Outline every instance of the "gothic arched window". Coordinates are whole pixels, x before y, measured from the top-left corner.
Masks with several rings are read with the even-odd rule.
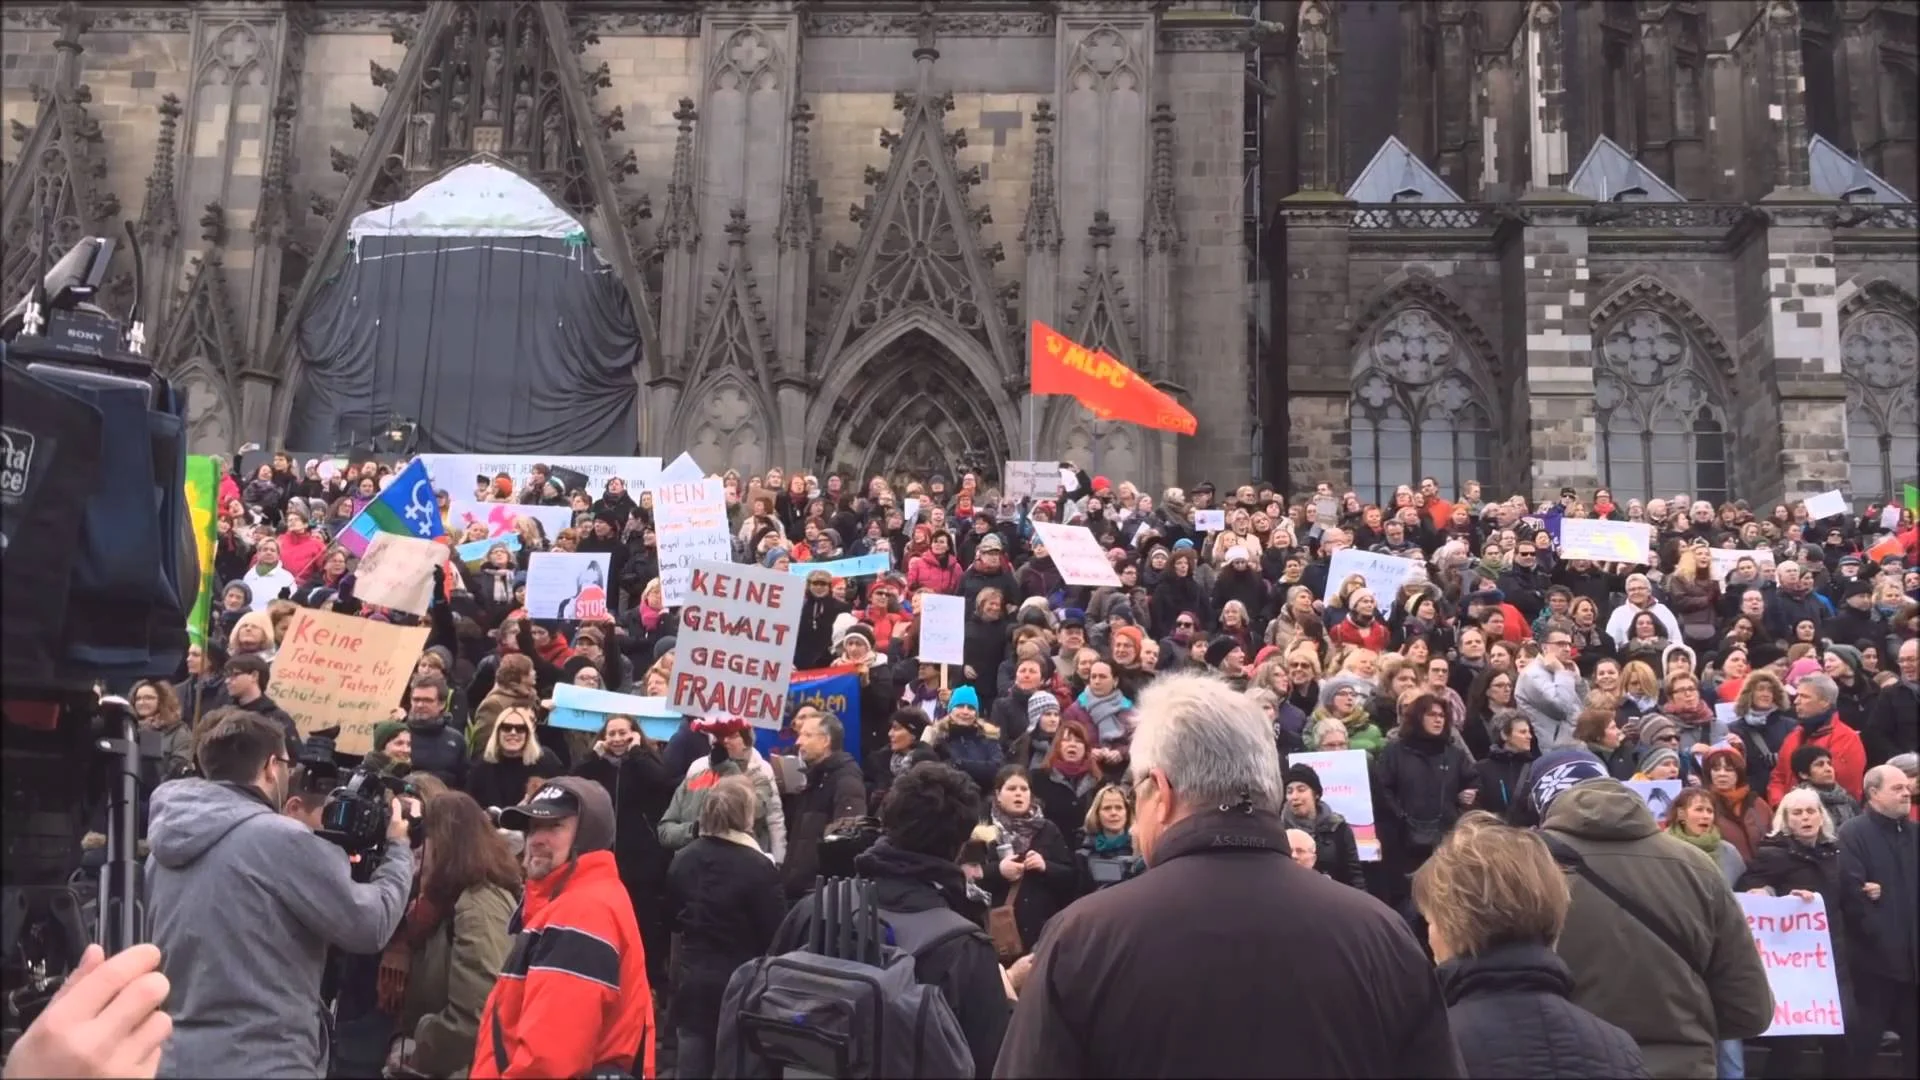
[[[1871,311],[1852,320],[1844,330],[1841,356],[1847,383],[1847,444],[1852,492],[1857,500],[1877,500],[1897,493],[1897,485],[1913,480],[1920,455],[1920,405],[1916,405],[1916,381],[1920,379],[1920,355],[1913,326],[1887,312]]]
[[[1646,307],[1622,314],[1609,328],[1596,355],[1595,388],[1597,472],[1617,503],[1686,494],[1715,503],[1725,502],[1732,490],[1729,432],[1724,408],[1690,337],[1666,315]]]
[[[1457,492],[1470,480],[1486,481],[1490,470],[1492,426],[1488,397],[1473,372],[1470,354],[1449,327],[1427,309],[1409,306],[1377,326],[1356,357],[1350,416],[1353,488],[1362,500],[1387,505],[1396,486],[1433,475],[1443,493]]]

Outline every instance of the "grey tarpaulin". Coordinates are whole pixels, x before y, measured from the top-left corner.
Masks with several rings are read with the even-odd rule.
[[[637,443],[639,336],[623,286],[587,246],[557,238],[363,236],[334,279],[319,293],[298,330],[305,368],[295,396],[285,445],[347,449],[396,417],[418,423],[420,452],[631,454]]]

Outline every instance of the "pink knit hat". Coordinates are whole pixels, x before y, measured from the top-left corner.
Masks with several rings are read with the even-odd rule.
[[[1811,658],[1802,658],[1791,665],[1784,681],[1786,686],[1791,689],[1796,687],[1799,680],[1807,675],[1818,674],[1822,669],[1818,661]]]

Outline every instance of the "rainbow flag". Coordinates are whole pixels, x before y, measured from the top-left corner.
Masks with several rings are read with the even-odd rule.
[[[190,455],[187,459],[184,485],[186,502],[191,516],[200,580],[200,588],[188,618],[187,630],[192,644],[204,646],[209,630],[212,599],[216,587],[214,561],[217,534],[216,521],[221,464],[219,458],[202,455]]]
[[[431,540],[445,535],[445,529],[432,485],[423,462],[417,458],[392,479],[390,484],[334,537],[334,541],[357,557],[364,554],[374,536],[382,532]]]

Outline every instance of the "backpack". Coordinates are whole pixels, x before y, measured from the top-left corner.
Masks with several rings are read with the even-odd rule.
[[[921,912],[880,911],[874,903],[872,881],[836,878],[817,889],[809,943],[793,952],[750,960],[734,972],[724,993],[715,1048],[716,1078],[767,1078],[803,1075],[841,1078],[906,1077],[963,1079],[976,1075],[972,1052],[941,988],[918,981],[916,962],[948,942],[971,935],[986,940],[978,926],[944,906]]]

